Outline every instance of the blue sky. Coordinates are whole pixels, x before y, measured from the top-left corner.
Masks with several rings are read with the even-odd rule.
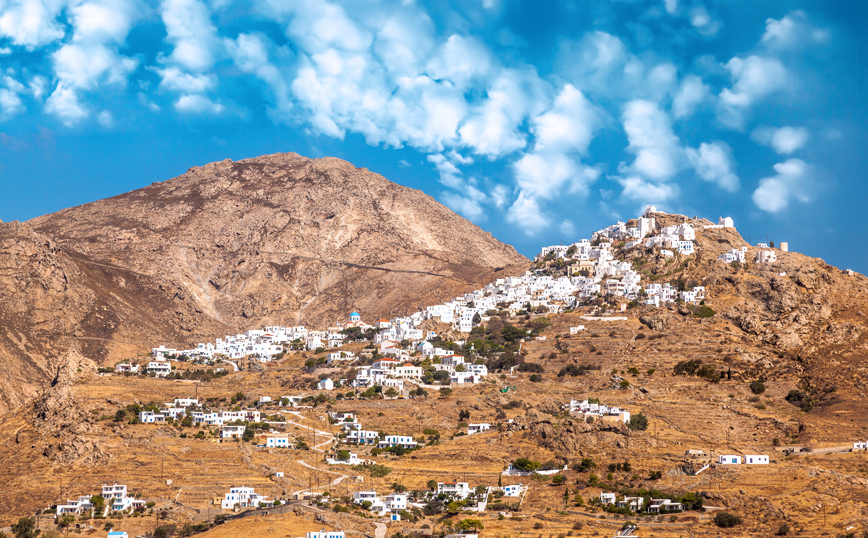
[[[863,2],[658,0],[543,2],[488,0],[456,2],[226,0],[0,0],[0,220],[21,220],[138,188],[210,161],[289,151],[312,157],[333,155],[380,173],[398,183],[422,190],[530,256],[545,244],[575,240],[615,221],[635,217],[646,202],[668,211],[709,217],[732,216],[745,238],[790,242],[790,248],[860,272],[868,271],[866,152],[868,9]]]

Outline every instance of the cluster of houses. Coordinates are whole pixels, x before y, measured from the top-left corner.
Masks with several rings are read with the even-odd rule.
[[[630,412],[625,409],[614,406],[608,406],[597,403],[592,403],[587,399],[582,401],[571,399],[571,401],[562,407],[572,416],[580,418],[593,417],[603,419],[616,419],[626,424],[630,421]]]
[[[103,485],[99,495],[104,499],[103,509],[103,513],[98,515],[104,516],[110,512],[122,512],[131,509],[144,508],[146,504],[144,500],[137,499],[128,494],[127,485],[115,484],[110,485]],[[59,504],[56,508],[56,516],[60,517],[67,514],[74,515],[83,513],[94,510],[95,506],[93,500],[93,496],[79,496],[77,500],[67,500],[67,504]]]
[[[371,430],[363,430],[361,424],[355,414],[348,412],[332,412],[329,416],[341,425],[342,435],[345,435],[344,440],[345,444],[366,445],[373,445],[383,449],[393,448],[399,446],[405,449],[413,449],[417,447],[418,443],[412,436],[396,435],[384,435],[381,437],[379,432]],[[351,454],[351,458],[355,455]]]
[[[394,492],[381,498],[374,490],[364,491],[357,491],[353,493],[353,502],[381,515],[392,514],[391,520],[400,520],[399,512],[406,510],[410,507],[422,507],[435,498],[459,501],[471,501],[463,510],[472,511],[484,511],[487,505],[490,493],[495,490],[502,491],[504,497],[519,497],[526,487],[519,484],[495,488],[488,487],[472,488],[468,482],[452,481],[454,482],[438,482],[436,490],[424,492],[419,496],[412,499],[405,493]],[[420,495],[417,491],[416,495]]]
[[[683,504],[666,498],[656,499],[651,498],[647,507],[644,507],[644,498],[625,496],[622,500],[618,501],[615,493],[601,492],[599,500],[602,505],[614,505],[620,508],[625,508],[632,511],[637,512],[644,510],[649,513],[658,513],[683,511]]]
[[[730,249],[718,256],[718,259],[728,264],[735,262],[742,264],[746,262],[748,254],[748,247],[744,246],[736,249]],[[765,243],[757,243],[758,250],[755,255],[754,262],[758,264],[771,264],[777,262],[777,255],[775,251],[770,249],[769,245]],[[784,247],[787,243],[781,243],[781,251],[787,252]]]
[[[636,226],[628,226],[622,221],[594,233],[591,240],[583,239],[570,245],[560,245],[544,247],[535,259],[540,260],[550,256],[575,262],[570,267],[572,278],[530,277],[538,282],[557,281],[557,287],[570,295],[586,298],[605,295],[620,296],[630,300],[642,300],[646,304],[659,307],[661,303],[673,302],[678,299],[690,303],[698,303],[704,299],[705,287],[698,287],[682,292],[667,284],[650,284],[641,287],[641,274],[635,270],[631,263],[615,260],[616,251],[613,245],[615,241],[624,241],[623,250],[636,247],[657,248],[660,256],[667,258],[673,257],[675,251],[684,256],[695,254],[695,231],[692,225],[687,223],[658,228],[655,219],[656,207],[648,205],[643,215],[638,218]],[[720,219],[721,227],[732,227],[732,218]]]

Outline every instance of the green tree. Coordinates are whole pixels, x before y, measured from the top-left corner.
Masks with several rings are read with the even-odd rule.
[[[438,484],[436,480],[432,479],[427,481],[427,485],[426,483],[428,489],[432,491],[436,491],[437,487]]]
[[[439,388],[439,392],[442,397],[447,398],[448,398],[448,396],[452,394],[452,389],[447,387]]]
[[[245,427],[243,434],[243,441],[245,442],[249,442],[253,440],[255,436],[255,432],[253,428],[249,425]]]
[[[628,424],[629,430],[639,431],[643,431],[647,429],[648,425],[648,420],[646,416],[642,413],[637,414],[632,416]]]
[[[398,393],[393,387],[389,387],[384,393],[384,395],[390,398],[393,398],[398,395]]]
[[[565,483],[566,481],[566,476],[562,474],[556,474],[554,475],[553,475],[551,480],[554,485],[560,485]]]
[[[526,472],[532,472],[537,470],[541,468],[542,464],[536,461],[531,460],[525,457],[516,459],[512,463],[513,467],[521,471]]]
[[[16,538],[34,538],[37,536],[36,525],[36,517],[23,517],[18,520],[18,523],[12,525],[12,530]]]
[[[126,420],[127,412],[125,409],[119,409],[116,413],[114,419],[115,422],[123,422]]]
[[[471,519],[469,518],[459,521],[457,526],[459,530],[466,531],[473,531],[484,530],[484,526],[480,519]]]
[[[93,495],[90,500],[91,504],[93,504],[94,508],[94,515],[102,515],[105,508],[105,498],[101,495]]]
[[[343,461],[349,460],[351,455],[349,451],[347,450],[338,450],[336,454],[336,459]]]

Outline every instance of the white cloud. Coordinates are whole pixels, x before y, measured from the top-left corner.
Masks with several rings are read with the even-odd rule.
[[[216,30],[210,19],[210,13],[206,4],[198,0],[163,0],[160,7],[161,16],[167,31],[167,40],[174,48],[168,60],[183,68],[195,72],[201,72],[211,67],[216,60],[216,50],[219,44]]]
[[[210,114],[217,115],[223,112],[225,107],[221,104],[215,102],[204,96],[196,94],[190,95],[183,95],[175,102],[174,106],[176,110],[183,113],[198,114]]]
[[[726,66],[735,82],[731,88],[724,89],[719,95],[721,107],[718,116],[721,122],[728,127],[740,128],[744,125],[746,111],[756,102],[776,92],[783,90],[786,86],[788,78],[788,72],[777,58],[752,55],[746,58],[733,57]]]
[[[556,98],[551,109],[534,119],[531,131],[536,136],[535,145],[536,150],[551,148],[560,149],[571,149],[581,154],[586,153],[596,130],[602,124],[602,113],[588,101],[586,97],[581,92],[568,83]]]
[[[269,49],[273,47],[273,43],[265,36],[250,34],[240,34],[236,40],[225,40],[226,49],[235,63],[243,72],[252,74],[267,84],[274,102],[272,112],[275,117],[282,119],[288,119],[289,113],[293,106],[288,81],[283,71],[271,61]],[[279,52],[285,56],[289,56],[289,52],[284,49]]]
[[[99,124],[106,128],[110,128],[114,126],[114,120],[112,115],[109,110],[104,110],[97,116],[97,120]]]
[[[623,178],[614,178],[622,185],[622,198],[624,198],[643,203],[652,203],[656,204],[670,200],[675,197],[678,191],[678,187],[674,185],[666,183],[655,183],[636,176],[631,176]]]
[[[778,175],[761,179],[757,188],[754,192],[752,198],[754,202],[761,210],[773,213],[777,213],[786,209],[792,200],[804,203],[811,201],[814,189],[811,167],[802,160],[793,158],[782,163],[778,163],[773,166]]]
[[[63,83],[59,83],[58,85],[46,102],[45,111],[56,116],[69,128],[88,116],[88,112],[80,103],[75,90],[70,88],[65,87]]]
[[[790,154],[802,148],[807,142],[810,136],[807,129],[800,127],[785,126],[778,129],[767,127],[760,127],[754,130],[751,135],[754,140],[759,143],[773,148],[779,154]]]
[[[428,63],[427,68],[428,72],[433,78],[448,80],[459,88],[465,88],[472,82],[481,80],[486,76],[492,67],[492,58],[484,44],[475,38],[452,35],[438,50]]]
[[[203,93],[213,88],[216,84],[216,77],[211,74],[193,74],[174,66],[163,69],[155,69],[161,78],[160,88],[181,93]]]
[[[137,15],[137,6],[129,0],[91,0],[73,6],[71,9],[74,28],[74,40],[81,41],[107,42],[111,41],[117,44],[123,44]]]
[[[643,100],[635,100],[627,103],[622,117],[623,125],[629,141],[628,150],[636,155],[633,165],[622,167],[622,172],[633,173],[655,180],[665,180],[671,178],[679,171],[682,152],[679,141],[672,131],[669,118],[655,103]]]
[[[702,143],[698,149],[688,148],[686,152],[688,160],[701,179],[705,181],[715,183],[721,188],[730,192],[735,192],[739,187],[739,178],[734,172],[734,164],[731,150],[726,143],[719,141],[707,143]]]
[[[0,89],[0,120],[6,120],[24,112],[25,108],[20,98],[16,92],[9,89]]]
[[[779,50],[798,49],[812,45],[826,43],[830,38],[830,33],[826,30],[817,28],[808,22],[806,13],[800,11],[793,11],[779,20],[769,18],[766,22],[766,30],[761,39],[761,44],[772,50]]]
[[[536,198],[525,193],[521,193],[509,209],[506,216],[506,221],[522,228],[526,235],[533,236],[549,225],[550,221],[543,213]]]
[[[477,222],[485,220],[486,214],[479,202],[470,198],[462,196],[453,192],[446,192],[441,195],[442,202],[454,211],[468,219]]]
[[[665,11],[671,15],[675,14],[678,9],[678,0],[664,0]]]
[[[710,89],[707,85],[703,83],[701,78],[695,75],[687,75],[682,81],[673,99],[672,109],[674,117],[677,119],[685,118],[693,114],[699,106],[709,98],[710,94]]]
[[[7,47],[0,47],[0,55],[8,55],[12,53],[12,49]]]
[[[517,184],[521,192],[531,194],[535,197],[550,199],[559,193],[559,188],[569,181],[571,192],[583,192],[589,184],[598,178],[599,172],[595,169],[586,167],[564,153],[531,152],[526,154],[515,163],[515,176]]]
[[[475,153],[494,158],[516,151],[526,146],[526,137],[520,127],[528,115],[538,114],[545,105],[545,85],[533,69],[522,70],[504,69],[489,87],[485,100],[475,108],[470,117],[458,131],[462,142],[473,149]]]
[[[78,43],[74,42],[61,47],[53,56],[56,75],[62,81],[71,86],[86,90],[94,88],[99,81],[104,80],[109,83],[116,84],[125,84],[130,73],[135,70],[138,64],[136,60],[119,55],[108,47],[100,43]]]
[[[65,125],[71,125],[88,113],[79,103],[79,90],[92,90],[102,83],[109,84],[125,85],[129,76],[138,66],[138,60],[118,54],[118,48],[123,45],[137,15],[137,7],[130,0],[93,0],[74,4],[70,9],[72,25],[74,29],[72,38],[51,55],[58,85],[45,107],[47,112],[57,115]],[[33,93],[41,95],[44,90],[39,86]]]
[[[64,36],[64,31],[57,18],[66,4],[66,0],[9,0],[0,5],[0,36],[9,38],[13,44],[26,47],[30,49],[48,44]]]
[[[451,162],[443,154],[428,155],[427,160],[434,165],[440,176],[440,181],[445,185],[454,188],[460,188],[463,183],[461,172],[456,165]]]
[[[720,29],[721,23],[712,16],[704,5],[700,4],[695,4],[690,11],[690,22],[699,33],[707,37],[715,36]]]
[[[559,226],[559,230],[561,234],[570,238],[575,237],[575,227],[572,221],[568,219],[564,219]]]

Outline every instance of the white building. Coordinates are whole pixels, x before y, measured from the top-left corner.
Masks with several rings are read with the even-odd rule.
[[[748,464],[760,465],[769,464],[769,456],[763,455],[745,455],[745,463]]]
[[[323,530],[317,531],[307,532],[305,538],[346,538],[344,531],[328,531]]]
[[[468,424],[468,435],[470,435],[490,430],[491,426],[489,423],[480,423],[476,424]]]
[[[378,448],[389,448],[397,446],[403,446],[405,449],[416,448],[417,443],[412,436],[388,435],[378,443]]]
[[[322,390],[329,391],[334,390],[334,382],[330,378],[326,378],[322,380],[317,384],[317,390]]]
[[[229,492],[221,502],[221,508],[225,510],[233,509],[236,507],[255,507],[263,503],[267,502],[267,497],[255,493],[254,488],[248,487],[231,487]]]
[[[124,374],[125,373],[136,374],[139,372],[140,368],[138,364],[126,363],[120,363],[115,366],[116,373],[120,373]]]
[[[147,373],[155,375],[157,377],[165,377],[170,374],[172,370],[170,362],[156,361],[152,361],[148,363],[147,369]]]
[[[268,437],[266,440],[266,448],[289,448],[290,446],[288,437]]]
[[[468,497],[472,492],[472,488],[470,488],[469,483],[454,481],[456,482],[438,483],[437,486],[437,494],[445,494],[456,498],[460,500]]]
[[[741,464],[741,457],[737,455],[718,455],[718,464]]]
[[[755,262],[759,264],[762,263],[775,263],[777,260],[777,256],[775,252],[770,250],[763,250],[756,253]]]
[[[221,439],[243,438],[244,433],[246,426],[242,424],[243,425],[223,425],[221,431]]]
[[[600,496],[600,500],[601,504],[616,504],[616,493],[611,493],[601,492]]]

